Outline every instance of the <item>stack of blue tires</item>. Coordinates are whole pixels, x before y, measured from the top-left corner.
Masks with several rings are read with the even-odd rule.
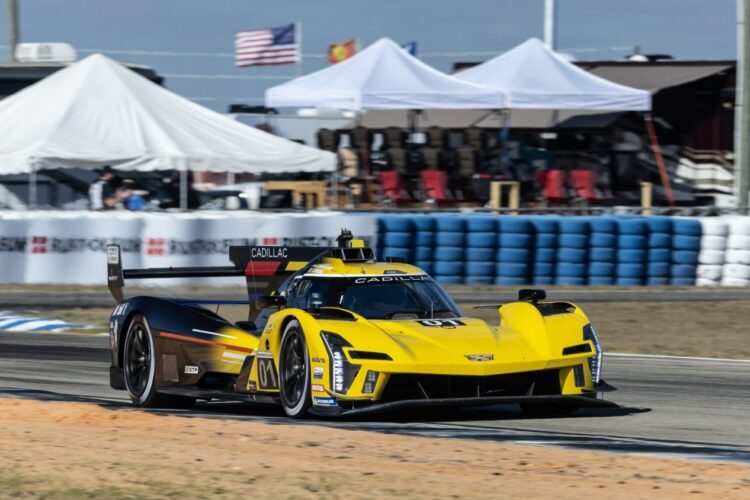
[[[415,230],[414,239],[415,248],[414,249],[414,264],[429,274],[434,273],[434,262],[435,242],[436,238],[435,233],[435,221],[433,217],[429,216],[413,216],[412,221]]]
[[[672,223],[670,217],[659,216],[646,217],[646,222],[648,230],[646,280],[646,285],[670,285],[671,263]]]
[[[672,264],[670,270],[670,283],[673,285],[694,285],[696,280],[696,270],[701,243],[702,229],[700,221],[696,219],[683,219],[677,218],[672,221]]]
[[[411,217],[399,216],[387,216],[378,218],[378,255],[382,255],[384,259],[388,257],[393,257],[402,258],[409,262],[414,262],[414,225]]]
[[[563,217],[558,219],[559,228],[557,260],[555,278],[555,283],[565,285],[583,285],[587,283],[588,242],[590,227],[588,219],[572,217],[568,218]]]
[[[552,217],[534,217],[530,219],[533,228],[534,240],[534,251],[531,282],[536,285],[550,285],[555,283],[555,268],[557,256],[558,235],[559,229],[557,219]]]
[[[593,285],[611,285],[615,284],[616,259],[618,235],[618,226],[616,220],[610,217],[594,217],[590,219],[589,251],[588,256],[588,284]]]
[[[496,256],[496,271],[494,283],[500,285],[525,285],[531,283],[534,248],[533,227],[528,218],[507,216],[498,218],[498,229],[497,242],[498,248]]]
[[[465,284],[494,284],[496,268],[495,260],[498,237],[498,219],[494,216],[473,216],[466,219],[466,226],[467,232],[466,236],[465,265],[465,271],[466,275],[464,280]]]
[[[440,284],[459,284],[464,282],[465,270],[466,220],[458,215],[435,216],[435,239],[433,276]]]
[[[617,247],[617,263],[615,285],[643,285],[646,272],[647,241],[648,228],[644,219],[640,217],[623,217],[617,219],[618,230]]]

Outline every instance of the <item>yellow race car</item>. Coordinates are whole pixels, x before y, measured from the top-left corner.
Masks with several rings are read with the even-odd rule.
[[[518,302],[489,306],[499,311],[496,325],[464,316],[444,290],[420,269],[396,258],[377,263],[374,252],[345,230],[338,239],[338,247],[230,247],[232,266],[205,268],[159,268],[123,270],[119,248],[113,244],[107,250],[109,288],[118,303],[110,318],[111,351],[110,385],[127,391],[135,404],[142,407],[190,406],[198,399],[225,399],[280,403],[287,415],[295,418],[310,414],[329,416],[363,414],[405,407],[474,406],[518,403],[528,413],[567,413],[581,407],[607,407],[618,406],[601,398],[601,393],[615,389],[601,381],[602,350],[595,331],[585,314],[571,302],[546,302],[543,290],[520,290]],[[125,278],[246,276],[250,301],[195,300],[141,296],[125,299],[122,292]],[[205,306],[228,303],[249,305],[248,321],[229,322]]]

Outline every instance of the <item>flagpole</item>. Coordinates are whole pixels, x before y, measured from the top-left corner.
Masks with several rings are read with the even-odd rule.
[[[295,34],[297,38],[298,50],[299,57],[298,62],[296,69],[297,76],[301,76],[303,73],[303,66],[302,43],[302,18],[297,18],[295,24]]]

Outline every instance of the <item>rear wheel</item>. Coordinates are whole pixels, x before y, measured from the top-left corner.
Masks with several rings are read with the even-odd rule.
[[[578,406],[568,403],[560,402],[548,403],[526,403],[520,404],[522,411],[529,416],[542,417],[548,417],[563,416],[571,414],[578,410]]]
[[[282,337],[279,360],[279,373],[281,402],[285,412],[289,417],[296,418],[304,417],[311,404],[310,385],[310,367],[309,356],[304,335],[299,322],[293,320],[286,327]]]
[[[147,320],[142,314],[136,314],[132,320],[128,328],[125,339],[123,355],[123,362],[125,386],[133,403],[137,406],[147,408],[159,407],[182,408],[191,407],[195,402],[194,398],[160,395],[155,391],[155,376],[158,365],[153,340]]]

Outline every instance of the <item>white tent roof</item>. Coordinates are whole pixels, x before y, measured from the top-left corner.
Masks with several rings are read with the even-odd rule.
[[[578,67],[546,47],[540,40],[532,38],[510,50],[484,63],[457,73],[456,77],[468,82],[491,87],[507,92],[510,109],[566,109],[589,110],[628,110],[643,111],[651,109],[651,96],[649,92],[618,84],[594,75]]]
[[[0,173],[24,173],[33,168],[92,167],[108,164],[120,169],[145,171],[163,169],[228,171],[243,172],[328,171],[335,169],[335,156],[258,130],[196,104],[165,89],[105,56],[95,54],[51,75],[0,102]]]
[[[505,107],[506,103],[503,92],[465,82],[445,74],[429,66],[402,49],[398,44],[387,38],[382,38],[349,59],[318,71],[271,88],[266,91],[266,105],[270,107],[325,107],[354,110],[373,109],[496,109]]]

